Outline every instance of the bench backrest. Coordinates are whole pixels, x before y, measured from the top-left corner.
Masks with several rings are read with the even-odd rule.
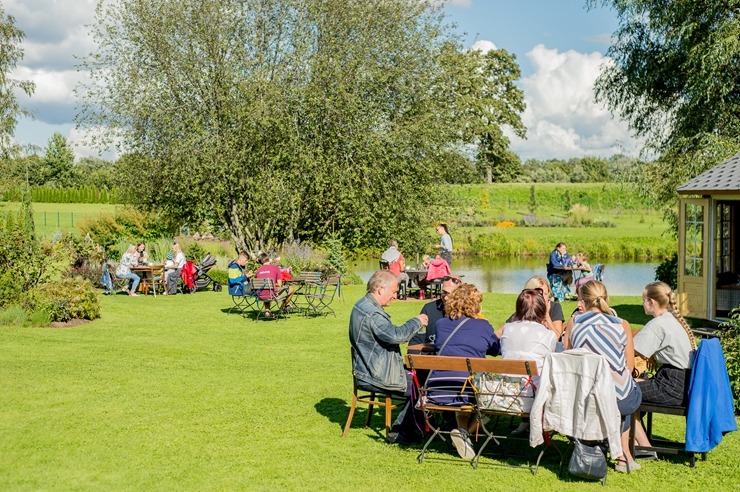
[[[529,375],[534,376],[538,375],[538,370],[535,361],[515,360],[491,359],[482,359],[470,358],[471,372],[476,373],[511,374],[512,375]]]
[[[467,362],[469,359],[465,357],[439,356],[433,355],[420,355],[408,354],[407,356],[411,369],[416,370],[434,370],[457,371],[461,371],[468,372],[469,368]]]

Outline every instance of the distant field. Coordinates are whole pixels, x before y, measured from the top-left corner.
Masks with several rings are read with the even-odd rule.
[[[583,251],[600,257],[645,258],[660,258],[672,254],[677,249],[677,241],[669,232],[661,213],[645,206],[631,189],[621,184],[609,183],[566,184],[556,183],[535,184],[536,207],[533,214],[530,210],[530,191],[532,184],[466,185],[450,186],[448,200],[464,204],[464,215],[456,220],[459,226],[451,231],[458,253],[508,256],[517,255],[547,255],[560,240],[568,243],[570,251]],[[504,220],[518,223],[526,217],[536,220],[537,226],[504,228],[495,225]],[[583,219],[606,227],[585,226],[576,227],[572,225],[572,215],[567,212],[575,208]]]
[[[44,236],[49,236],[59,232],[64,232],[79,233],[78,224],[84,219],[96,216],[106,212],[112,213],[115,209],[116,205],[112,204],[92,204],[70,203],[33,203],[34,218],[37,232]],[[0,213],[4,214],[8,210],[17,211],[21,204],[17,202],[0,202]]]

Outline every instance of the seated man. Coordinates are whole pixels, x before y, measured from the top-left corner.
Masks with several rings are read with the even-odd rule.
[[[420,314],[427,315],[428,319],[426,330],[418,332],[409,342],[409,345],[426,344],[434,344],[436,336],[436,322],[446,316],[444,310],[446,298],[458,285],[462,284],[462,279],[457,275],[451,274],[443,277],[442,294],[440,298],[427,303],[423,307]],[[421,351],[415,350],[409,350],[408,353],[421,353]]]
[[[381,260],[388,263],[388,268],[398,279],[399,286],[401,284],[408,285],[409,277],[405,272],[406,265],[404,257],[398,249],[398,242],[394,239],[389,240],[389,248],[381,255]],[[402,292],[406,292],[404,288]]]
[[[564,242],[560,242],[550,255],[550,259],[547,265],[547,273],[548,279],[553,275],[559,275],[567,286],[571,284],[573,280],[571,266],[572,268],[572,259],[567,253],[567,247]]]
[[[245,268],[249,259],[247,252],[240,252],[239,257],[228,264],[228,273],[229,277],[228,282],[228,290],[230,295],[235,296],[242,296],[250,294],[250,285],[248,281],[255,273],[252,271],[245,272],[244,268]]]
[[[263,252],[259,255],[258,260],[261,266],[257,270],[254,275],[254,279],[272,279],[277,292],[261,291],[259,294],[260,299],[265,303],[265,317],[274,317],[273,313],[270,311],[271,299],[281,302],[280,310],[285,310],[288,305],[293,294],[293,289],[287,286],[283,286],[283,281],[280,272],[280,268],[276,265],[272,264],[272,261],[267,254]]]
[[[400,349],[399,344],[407,342],[428,323],[428,317],[423,314],[418,315],[400,326],[395,326],[383,308],[389,305],[396,296],[398,290],[396,277],[389,270],[381,270],[374,273],[368,281],[366,295],[356,302],[352,310],[349,325],[349,339],[355,353],[352,362],[353,373],[359,387],[364,390],[382,393],[388,392],[409,397],[413,389],[413,380],[411,374],[406,371]],[[388,442],[402,444],[411,442],[415,426],[410,399],[397,417],[387,437]]]

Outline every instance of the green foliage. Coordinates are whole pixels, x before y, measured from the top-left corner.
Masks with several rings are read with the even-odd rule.
[[[201,243],[197,242],[193,242],[188,245],[186,249],[183,249],[184,255],[185,253],[187,259],[196,263],[198,263],[204,257],[207,252]]]
[[[673,291],[677,289],[678,259],[678,254],[674,253],[671,257],[665,258],[656,268],[655,281],[661,281],[669,285]]]
[[[131,188],[133,201],[181,222],[210,221],[226,229],[239,250],[275,249],[297,237],[318,244],[335,231],[345,247],[356,250],[380,245],[392,235],[401,241],[421,238],[419,218],[428,214],[438,200],[438,176],[471,176],[470,162],[449,150],[476,143],[484,131],[493,136],[500,125],[524,133],[519,117],[524,101],[514,83],[519,73],[512,56],[501,49],[484,54],[466,51],[445,23],[438,2],[410,0],[349,1],[341,0],[289,0],[261,2],[237,0],[117,0],[100,4],[92,31],[98,47],[83,63],[92,76],[83,89],[83,106],[78,120],[83,126],[109,129],[108,139],[121,138],[132,151],[122,158],[124,168],[139,179]]]
[[[730,320],[721,324],[720,339],[724,355],[735,404],[735,409],[736,413],[740,413],[740,309],[736,308],[730,312]]]
[[[535,213],[537,209],[537,201],[536,196],[535,185],[531,185],[530,189],[529,200],[529,205],[528,209],[530,213],[531,214],[535,214]]]
[[[562,204],[563,202],[563,210],[567,212],[570,211],[572,205],[570,191],[571,190],[567,189],[563,192]]]
[[[660,158],[639,168],[635,176],[641,191],[657,208],[664,210],[675,226],[676,187],[740,151],[740,80],[737,69],[737,61],[740,56],[740,18],[736,1],[720,2],[713,0],[678,1],[652,0],[589,0],[589,4],[603,4],[612,7],[618,15],[620,25],[612,37],[614,41],[606,56],[615,62],[604,69],[596,83],[596,99],[627,120],[632,130],[646,141],[646,150]]]
[[[74,175],[73,169],[74,163],[74,152],[68,144],[66,138],[56,131],[50,139],[46,148],[45,153],[44,162],[47,173],[47,182],[53,185],[61,187],[73,185]]]
[[[0,158],[4,158],[13,153],[12,137],[19,117],[28,116],[29,112],[21,108],[17,101],[16,94],[20,91],[24,92],[27,96],[31,96],[35,88],[35,84],[30,81],[17,80],[9,76],[14,72],[18,62],[23,58],[22,42],[25,36],[24,32],[15,25],[15,19],[11,16],[6,16],[3,6],[0,3]]]
[[[31,188],[31,194],[33,202],[54,203],[122,203],[123,199],[122,192],[117,188],[110,189],[99,187],[91,186],[69,187],[61,188],[53,186],[35,186]],[[18,201],[22,198],[23,187],[13,187],[5,190],[2,196],[3,199],[9,201]]]
[[[16,305],[11,305],[0,309],[0,326],[22,326],[26,323],[27,317],[27,313],[23,307]]]
[[[130,243],[147,242],[168,236],[172,237],[173,226],[159,214],[140,211],[131,207],[116,208],[115,214],[103,213],[97,216],[83,220],[79,225],[82,234],[89,235],[94,242],[103,246],[108,253],[112,253],[116,259],[116,246],[123,241]]]
[[[50,282],[38,285],[24,296],[23,305],[29,311],[43,311],[48,313],[50,321],[54,322],[58,321],[63,322],[78,318],[91,320],[100,317],[100,306],[98,296],[91,282],[82,278],[67,278],[60,281]]]
[[[225,286],[228,285],[228,272],[223,270],[218,270],[214,268],[208,272],[208,276],[212,278],[215,281]]]
[[[338,234],[333,234],[325,240],[324,245],[327,251],[327,257],[322,266],[322,272],[345,274],[348,270],[347,264],[343,254],[342,242],[341,241]]]

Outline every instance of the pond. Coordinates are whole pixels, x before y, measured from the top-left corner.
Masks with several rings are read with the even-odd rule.
[[[474,284],[483,292],[504,293],[518,293],[529,278],[535,275],[545,275],[548,258],[544,257],[510,258],[492,258],[467,257],[454,259],[453,272],[464,276],[465,281]],[[604,263],[604,282],[610,295],[641,295],[643,287],[654,280],[657,262],[643,262],[610,260]],[[366,282],[378,266],[378,260],[355,260],[350,263],[350,269]],[[415,259],[409,258],[407,265],[412,266],[416,264]],[[592,266],[599,262],[593,261]]]

